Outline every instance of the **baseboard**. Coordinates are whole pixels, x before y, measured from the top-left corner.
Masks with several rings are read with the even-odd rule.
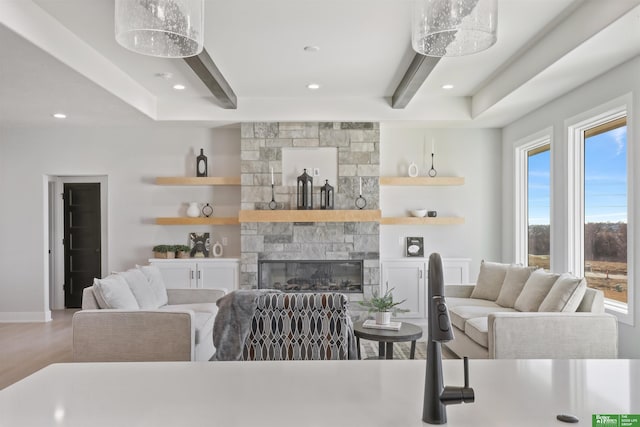
[[[51,310],[47,310],[42,312],[0,312],[0,323],[23,323],[44,322],[48,322],[52,320]]]

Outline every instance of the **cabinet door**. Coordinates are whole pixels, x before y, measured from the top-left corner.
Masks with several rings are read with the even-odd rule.
[[[214,262],[210,263],[198,263],[197,276],[198,283],[197,287],[202,288],[225,288],[230,291],[238,288],[239,272],[239,263],[235,262]]]
[[[382,264],[383,285],[382,290],[394,288],[393,293],[394,301],[407,300],[398,307],[411,310],[405,313],[399,313],[396,318],[425,318],[426,314],[425,306],[426,302],[425,285],[426,281],[425,276],[425,263],[422,261],[383,261]]]
[[[196,275],[196,263],[184,262],[176,262],[174,263],[170,262],[151,263],[160,269],[166,288],[171,289],[179,289],[195,287],[196,283],[195,279]]]

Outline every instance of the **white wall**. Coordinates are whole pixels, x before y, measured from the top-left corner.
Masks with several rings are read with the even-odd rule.
[[[382,124],[380,149],[381,161],[380,176],[407,176],[408,165],[413,161],[418,165],[420,176],[425,176],[431,165],[431,150],[433,138],[436,152],[434,166],[440,176],[461,176],[465,178],[464,186],[438,187],[423,187],[381,186],[381,207],[383,216],[409,216],[408,210],[415,208],[425,208],[437,211],[439,216],[462,216],[465,220],[463,225],[433,225],[413,226],[381,225],[381,258],[404,258],[404,238],[410,236],[423,236],[425,244],[425,257],[432,252],[438,252],[445,258],[470,258],[470,280],[475,281],[481,260],[500,261],[502,256],[501,247],[502,236],[501,187],[502,178],[501,165],[501,135],[498,129],[426,129],[389,127]]]
[[[505,261],[512,261],[514,253],[514,226],[513,149],[516,142],[547,127],[553,127],[552,144],[552,201],[553,211],[551,220],[552,226],[551,269],[558,272],[567,271],[568,267],[567,252],[568,219],[567,192],[567,131],[566,120],[597,107],[619,97],[632,93],[633,110],[629,118],[629,147],[637,147],[638,137],[637,124],[640,120],[640,57],[636,58],[624,64],[559,98],[511,124],[503,129],[503,206],[504,212],[503,257]],[[636,291],[634,296],[635,314],[635,326],[619,324],[620,336],[619,343],[621,357],[634,358],[640,357],[640,328],[638,324],[640,304],[640,292]],[[640,209],[636,209],[629,225],[636,248],[640,240],[640,227],[633,226],[640,223]],[[633,152],[630,170],[640,170],[640,150],[636,148]],[[640,285],[640,269],[636,268],[628,280],[637,287]],[[640,173],[635,173],[632,185],[635,190],[635,198],[640,187]],[[635,250],[632,265],[640,265],[640,250]]]
[[[213,242],[227,235],[229,242],[224,256],[240,256],[239,226],[212,227],[208,226],[163,226],[152,224],[156,216],[184,216],[188,201],[213,202],[215,216],[236,216],[241,202],[239,187],[177,187],[157,186],[152,183],[156,176],[195,176],[195,157],[203,147],[209,161],[209,175],[238,175],[240,170],[240,130],[176,127],[73,128],[63,126],[47,129],[0,129],[0,201],[0,320],[45,320],[48,312],[48,263],[46,259],[47,231],[47,176],[106,175],[108,183],[108,269],[103,274],[145,263],[152,256],[151,247],[157,244],[188,244],[188,232],[211,232]]]

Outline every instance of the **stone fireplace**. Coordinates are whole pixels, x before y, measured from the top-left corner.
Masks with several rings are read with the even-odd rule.
[[[366,209],[379,209],[379,123],[325,122],[306,122],[302,123],[242,123],[241,132],[241,210],[266,210],[271,199],[271,169],[275,176],[274,195],[278,210],[296,210],[296,187],[282,184],[282,149],[300,147],[337,147],[337,178],[335,194],[335,210],[355,210],[354,202],[359,193],[362,181],[362,195],[367,201]],[[258,265],[274,267],[278,265],[270,261],[299,261],[298,266],[312,270],[311,264],[303,263],[331,261],[339,265],[338,261],[351,261],[361,264],[361,282],[358,288],[352,285],[357,279],[339,278],[344,287],[340,291],[345,293],[351,301],[362,300],[363,296],[370,296],[373,288],[379,286],[379,222],[321,222],[305,223],[283,222],[242,222],[241,227],[241,261],[240,288],[259,288],[264,277]],[[328,268],[315,265],[316,279],[326,273]],[[314,195],[319,198],[319,189],[325,182],[314,182]],[[337,286],[336,279],[329,280],[324,278],[331,290]],[[281,265],[278,269],[282,272],[286,268]],[[279,279],[280,285],[284,287],[283,281]],[[296,278],[289,277],[285,282]]]
[[[363,260],[303,260],[297,261],[275,260],[259,260],[258,265],[258,289],[275,289],[287,292],[322,292],[363,293]]]

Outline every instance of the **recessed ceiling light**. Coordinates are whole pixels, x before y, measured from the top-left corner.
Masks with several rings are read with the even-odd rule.
[[[304,47],[304,51],[307,52],[312,53],[317,52],[321,49],[320,48],[319,46],[314,46],[310,45]]]
[[[173,87],[173,89],[178,90],[183,90],[187,87],[181,84],[175,84]]]
[[[307,88],[311,90],[316,90],[320,88],[320,85],[316,83],[311,83],[307,85]]]
[[[62,113],[54,113],[53,116],[54,118],[61,119],[65,119],[67,118],[66,114]]]
[[[442,89],[449,90],[454,88],[454,85],[450,84],[446,84],[442,86]]]

